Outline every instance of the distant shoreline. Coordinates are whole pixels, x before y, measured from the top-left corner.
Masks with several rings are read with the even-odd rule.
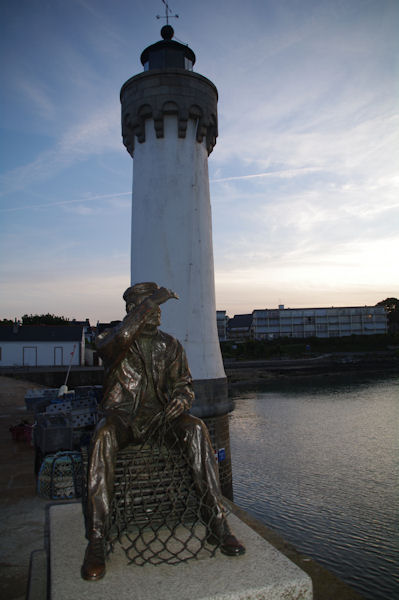
[[[306,358],[292,359],[285,358],[270,360],[236,360],[228,359],[224,361],[225,369],[230,391],[241,388],[255,387],[280,380],[315,377],[316,376],[340,374],[358,374],[399,373],[399,358],[391,352],[373,352],[354,353],[335,353]]]

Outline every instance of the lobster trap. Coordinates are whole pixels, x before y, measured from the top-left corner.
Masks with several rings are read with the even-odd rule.
[[[108,542],[108,553],[113,552],[116,543],[121,545],[130,564],[141,566],[148,564],[156,565],[165,564],[174,565],[204,556],[214,556],[219,545],[219,540],[208,541],[209,534],[213,529],[214,510],[207,503],[207,488],[201,493],[195,483],[192,468],[177,435],[167,421],[151,438],[141,445],[129,445],[118,452],[116,460],[114,486]],[[83,461],[87,461],[87,449],[83,454]]]
[[[56,500],[63,499],[68,499],[81,497],[83,480],[82,475],[82,465],[81,454],[78,452],[57,452],[59,453],[47,455],[44,459],[39,472],[37,483],[37,492],[40,497]]]

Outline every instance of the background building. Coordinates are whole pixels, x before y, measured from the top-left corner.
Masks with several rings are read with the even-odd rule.
[[[239,314],[228,320],[227,327],[227,340],[238,340],[249,339],[252,335],[251,328],[252,324],[253,316],[252,314]]]
[[[33,326],[20,326],[16,324],[11,326],[0,326],[0,366],[29,366],[33,367],[46,366],[69,366],[70,362],[74,366],[83,366],[85,350],[84,326],[49,326],[45,325]]]
[[[383,306],[344,307],[291,309],[285,309],[283,305],[276,309],[254,310],[252,314],[252,323],[251,330],[253,338],[261,340],[282,337],[304,338],[309,337],[338,337],[356,335],[387,334],[387,314]]]
[[[226,341],[227,337],[227,330],[228,318],[225,310],[221,311],[216,311],[217,327],[219,341]]]

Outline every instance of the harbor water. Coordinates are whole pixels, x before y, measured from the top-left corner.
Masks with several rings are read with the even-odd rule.
[[[399,596],[399,377],[388,376],[384,378],[323,376],[307,380],[285,380],[248,393],[242,392],[235,398],[235,409],[230,417],[234,494],[235,502],[256,518],[279,533],[300,551],[312,557],[370,600],[391,600]]]

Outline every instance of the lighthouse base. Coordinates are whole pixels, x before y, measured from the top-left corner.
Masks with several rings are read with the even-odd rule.
[[[191,413],[198,417],[203,419],[210,416],[214,417],[220,415],[225,415],[233,410],[233,404],[232,400],[228,398],[227,377],[222,378],[208,379],[194,379],[193,386],[195,394],[195,400],[192,408]]]
[[[212,379],[194,380],[193,385],[195,393],[195,402],[190,412],[204,421],[208,428],[212,444],[218,463],[220,484],[223,495],[233,501],[232,472],[228,413],[232,411],[233,407],[233,402],[228,398],[227,381],[226,377],[217,379]]]
[[[228,414],[214,417],[205,417],[203,419],[209,431],[212,444],[218,463],[219,477],[222,494],[228,499],[233,500],[232,473],[231,453],[230,446],[229,423]]]

